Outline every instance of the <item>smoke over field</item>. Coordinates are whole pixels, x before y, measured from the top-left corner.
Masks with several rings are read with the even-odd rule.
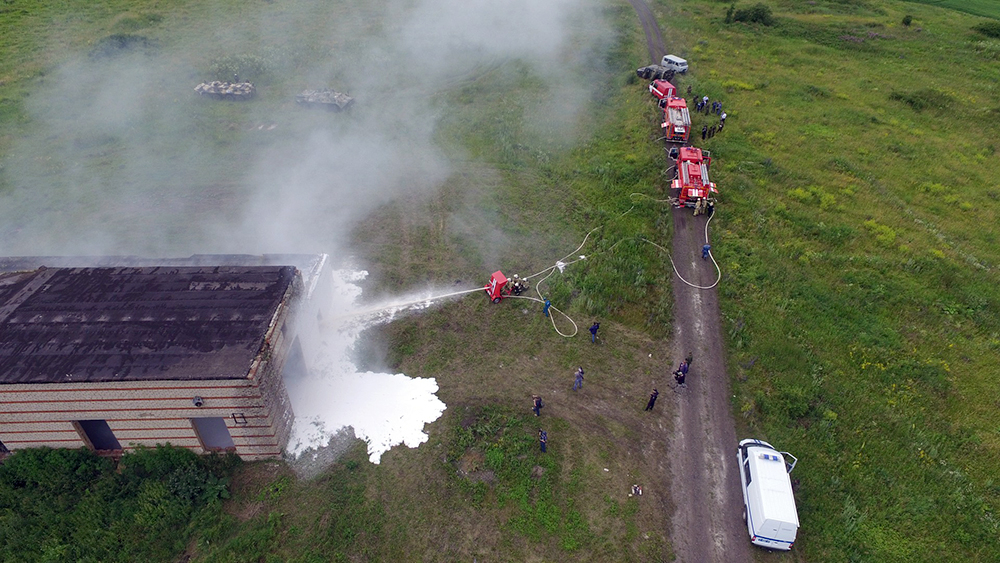
[[[128,20],[138,40],[82,45],[77,52],[51,54],[64,61],[38,77],[24,103],[29,122],[4,159],[0,184],[0,254],[122,254],[157,255],[220,252],[350,252],[341,246],[348,232],[375,208],[397,197],[430,193],[453,172],[453,159],[467,156],[443,153],[435,137],[441,115],[449,113],[447,93],[515,60],[541,81],[537,113],[572,115],[575,98],[586,95],[586,81],[574,78],[583,33],[595,34],[594,11],[577,0],[543,3],[434,0],[377,5],[359,2],[246,2],[229,9],[195,6],[159,17],[118,16],[116,26]],[[192,88],[203,79],[232,79],[232,69],[257,84],[258,98],[245,104],[198,98]],[[304,88],[330,87],[350,93],[358,101],[348,115],[311,111],[294,105],[294,95]]]
[[[517,118],[503,127],[531,130],[549,143],[568,143],[580,104],[593,94],[585,75],[600,63],[586,54],[607,36],[598,11],[584,0],[527,1],[432,0],[383,2],[289,2],[259,1],[183,5],[168,14],[136,8],[121,14],[90,15],[88,23],[108,32],[104,39],[44,56],[59,62],[35,78],[23,103],[25,123],[0,163],[0,255],[136,255],[150,257],[221,253],[329,253],[335,262],[355,253],[347,244],[353,230],[381,206],[403,197],[412,202],[431,194],[476,156],[465,153],[461,139],[440,143],[442,119],[456,116],[456,103],[470,105],[512,76],[535,91],[532,105],[507,112]],[[327,353],[307,381],[288,382],[298,420],[290,450],[295,453],[325,444],[333,432],[348,424],[368,443],[373,462],[396,442],[414,446],[426,439],[421,429],[443,411],[434,380],[358,371],[348,358],[359,330],[385,320],[372,319],[362,326],[326,326]],[[234,80],[236,75],[257,85],[257,98],[242,103],[197,97],[193,86],[205,80]],[[294,96],[303,89],[328,87],[348,93],[357,101],[348,112],[332,113],[296,106]],[[451,221],[472,231],[498,228],[483,224],[485,215],[466,202]],[[340,308],[356,307],[356,295],[341,295]],[[341,289],[353,287],[341,276]]]

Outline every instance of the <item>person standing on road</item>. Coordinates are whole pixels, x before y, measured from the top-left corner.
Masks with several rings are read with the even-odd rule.
[[[584,378],[584,370],[580,366],[575,373],[575,380],[572,389],[575,390],[581,389]]]
[[[658,396],[658,391],[655,387],[650,395],[647,405],[644,410],[647,411],[651,411],[655,404],[656,400]]]
[[[674,377],[676,382],[679,387],[686,387],[685,381],[686,379],[686,374],[679,370],[674,372]]]
[[[547,449],[547,432],[539,428],[538,430],[540,449],[542,453],[546,453]]]
[[[710,244],[705,244],[702,248],[702,256],[703,260],[707,260],[710,254],[711,246]]]
[[[596,337],[599,327],[599,323],[595,322],[590,328],[589,330],[592,335],[592,343],[596,343]]]
[[[540,410],[544,405],[540,396],[536,395],[532,396],[533,405],[532,409],[536,417],[540,416]]]
[[[689,352],[686,357],[684,361],[688,366],[690,366],[693,360],[693,353]]]
[[[682,362],[679,366],[677,371],[681,372],[685,377],[688,374],[689,366],[687,362]]]

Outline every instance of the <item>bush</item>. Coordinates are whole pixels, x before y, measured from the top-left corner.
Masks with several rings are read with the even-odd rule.
[[[258,82],[274,68],[271,58],[253,55],[234,55],[217,58],[212,62],[210,70],[213,79],[223,81],[231,81],[238,75],[240,82]]]
[[[891,100],[904,102],[909,105],[915,110],[919,112],[925,109],[946,109],[951,106],[954,100],[950,95],[933,89],[924,89],[912,92],[892,92],[889,97]]]
[[[1000,38],[1000,21],[988,21],[973,27],[972,29],[977,32],[984,35],[995,38]]]
[[[773,25],[774,21],[770,7],[762,3],[758,3],[748,8],[742,8],[735,11],[734,20],[739,22],[754,23],[759,23],[766,26]]]
[[[144,36],[125,33],[118,33],[106,37],[97,42],[96,46],[90,51],[90,56],[94,58],[103,58],[112,57],[129,52],[140,51],[144,51],[155,47],[154,43]]]
[[[912,20],[912,16],[910,15],[905,15],[902,21],[902,24],[907,27],[911,26]]]
[[[84,449],[73,450],[40,448],[17,451],[0,465],[0,545],[4,545],[3,561],[167,561],[175,559],[195,530],[189,523],[216,519],[221,508],[218,499],[228,496],[226,467],[232,467],[232,461],[222,457],[198,456],[188,450],[159,445],[156,449],[141,449],[123,456],[117,470],[112,461]]]

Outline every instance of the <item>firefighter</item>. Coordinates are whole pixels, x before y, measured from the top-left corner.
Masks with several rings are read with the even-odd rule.
[[[527,283],[519,277],[519,275],[515,273],[513,280],[511,288],[511,292],[515,295],[520,295],[527,287]]]

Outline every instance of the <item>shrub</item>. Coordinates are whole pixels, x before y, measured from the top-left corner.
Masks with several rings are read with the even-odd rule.
[[[245,54],[217,58],[211,63],[210,73],[215,80],[230,81],[237,75],[240,81],[258,82],[274,68],[271,58],[254,55]]]
[[[930,108],[939,109],[947,109],[953,102],[953,98],[948,94],[932,89],[923,89],[912,92],[892,92],[889,97],[891,100],[903,102],[911,106],[914,110],[919,111]]]
[[[112,57],[122,54],[139,50],[146,50],[155,46],[146,36],[124,33],[118,33],[107,36],[99,41],[90,53],[90,57],[99,58]]]
[[[1000,38],[1000,21],[988,21],[973,27],[972,29],[977,32],[984,35],[995,38]]]
[[[733,22],[734,15],[735,9],[735,5],[733,2],[727,10],[725,18],[725,23],[728,24]]]
[[[907,27],[911,26],[912,20],[912,16],[910,15],[905,15],[902,21],[902,24]]]
[[[734,20],[739,22],[754,23],[759,23],[766,26],[773,25],[774,19],[770,7],[762,3],[758,3],[748,8],[742,8],[735,11]]]

